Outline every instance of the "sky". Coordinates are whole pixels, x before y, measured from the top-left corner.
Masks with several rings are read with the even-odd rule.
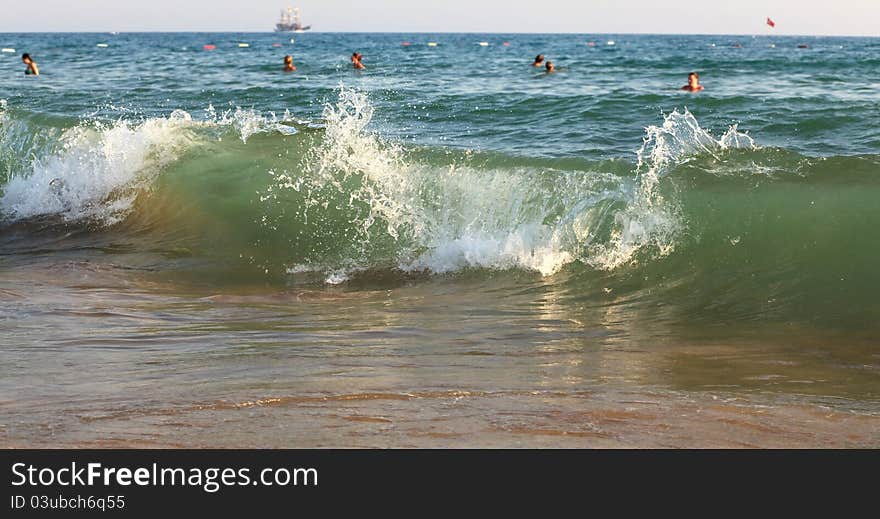
[[[272,31],[281,8],[291,3],[301,8],[304,24],[311,24],[316,31],[341,32],[517,32],[735,34],[860,35],[880,36],[880,0],[517,0],[89,0],[0,0],[0,32],[157,31],[231,31],[254,32]],[[769,15],[778,25],[772,30],[764,24]]]

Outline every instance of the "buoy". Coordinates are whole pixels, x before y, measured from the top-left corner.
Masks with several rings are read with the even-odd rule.
[[[212,44],[207,44],[203,46],[203,50],[208,51],[215,50],[216,48],[216,46]]]
[[[247,43],[239,43],[238,46],[240,48],[248,48],[249,46],[249,44]]]
[[[585,44],[589,47],[593,47],[595,46],[595,42],[591,41],[590,41]]]
[[[607,40],[607,45],[610,46],[612,46],[616,44],[615,41],[611,40],[609,40],[608,42]]]
[[[487,42],[480,42],[477,44],[484,47],[489,46],[489,43]]]
[[[288,41],[292,44],[295,43],[295,39],[293,38],[292,38]]]
[[[435,42],[429,42],[426,44],[430,47],[436,47],[439,45]]]
[[[769,44],[768,47],[770,48],[774,48],[777,46],[774,44]]]
[[[405,41],[400,44],[403,46],[410,46],[411,44],[410,42],[406,41]]]
[[[279,43],[274,43],[273,42],[272,47],[281,47],[281,44]]]
[[[107,48],[109,45],[105,43],[99,43],[98,42],[97,47],[102,48]]]
[[[505,41],[505,42],[502,43],[503,46],[510,46],[510,43]]]
[[[16,49],[12,48],[2,48],[1,50],[0,48],[0,52],[7,53],[14,53]]]

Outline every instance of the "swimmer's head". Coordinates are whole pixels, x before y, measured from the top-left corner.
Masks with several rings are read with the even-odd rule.
[[[33,61],[28,53],[23,53],[21,58],[24,63],[29,63]]]
[[[695,72],[691,72],[688,76],[688,85],[691,87],[695,87],[699,85],[699,75]]]
[[[290,55],[286,55],[284,58],[284,63],[287,64],[292,64],[292,56]]]
[[[538,54],[535,59],[535,63],[538,64],[542,63],[544,61],[544,57],[542,54]]]
[[[555,66],[552,61],[547,61],[546,66],[546,71],[548,72],[552,72],[555,70]]]

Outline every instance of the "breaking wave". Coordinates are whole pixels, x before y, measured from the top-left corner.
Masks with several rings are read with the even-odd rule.
[[[762,148],[734,125],[716,138],[687,109],[667,114],[659,125],[646,127],[644,138],[631,157],[592,161],[575,159],[555,162],[467,150],[421,147],[388,140],[372,129],[373,108],[365,94],[342,86],[337,100],[326,105],[321,124],[239,109],[219,113],[210,107],[199,121],[182,111],[140,121],[48,121],[0,103],[0,218],[3,226],[26,225],[35,219],[64,226],[83,226],[119,241],[137,234],[140,246],[175,259],[204,257],[233,269],[251,270],[277,278],[317,275],[331,285],[380,271],[403,275],[440,274],[473,270],[524,270],[550,277],[571,266],[594,273],[659,272],[679,280],[693,270],[696,261],[740,270],[741,249],[768,259],[765,271],[783,263],[798,265],[797,251],[817,247],[841,248],[843,232],[873,225],[877,211],[853,215],[851,208],[866,206],[877,181],[877,156],[810,158],[778,148]],[[840,209],[820,225],[802,225],[820,216],[809,211],[819,204]],[[844,193],[818,189],[820,185],[840,186],[843,178],[864,189]]]

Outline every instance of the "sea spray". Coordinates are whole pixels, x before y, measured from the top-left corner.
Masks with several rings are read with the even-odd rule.
[[[665,117],[662,125],[647,127],[642,147],[637,151],[636,182],[625,207],[614,216],[614,225],[609,240],[605,243],[592,245],[582,260],[590,266],[606,270],[615,268],[633,260],[640,250],[650,249],[662,257],[672,252],[686,223],[682,221],[681,213],[674,200],[668,200],[658,189],[659,182],[673,167],[699,155],[715,155],[721,151],[732,148],[755,149],[754,141],[747,135],[738,132],[736,126],[731,126],[720,139],[716,139],[706,130],[701,128],[697,119],[685,108],[683,112],[674,111]]]
[[[357,248],[334,268],[364,269],[391,263],[404,272],[422,271],[444,273],[473,268],[501,269],[520,268],[550,275],[576,260],[598,269],[612,269],[633,260],[640,252],[651,250],[660,257],[671,253],[683,224],[673,201],[666,200],[656,187],[669,168],[697,154],[717,152],[730,147],[752,146],[751,139],[732,128],[720,139],[713,138],[688,111],[669,113],[661,127],[648,127],[633,176],[619,176],[606,171],[558,170],[554,168],[495,168],[473,163],[466,155],[445,165],[421,160],[411,151],[368,130],[374,111],[365,94],[342,86],[336,103],[324,106],[325,131],[321,144],[307,155],[300,166],[303,176],[281,173],[269,189],[275,199],[281,189],[304,190],[306,208],[295,215],[307,219],[309,213],[325,211],[329,205],[345,198]],[[379,254],[381,239],[393,241],[391,254]],[[325,258],[317,258],[315,264],[324,264]]]
[[[703,214],[697,187],[735,181],[751,186],[754,165],[781,171],[773,177],[759,177],[772,185],[786,180],[785,170],[798,170],[798,178],[826,163],[758,147],[733,126],[717,140],[687,111],[669,113],[661,125],[648,128],[635,160],[548,162],[469,151],[437,151],[389,140],[370,129],[374,109],[364,93],[343,87],[337,101],[325,107],[323,126],[301,125],[286,113],[281,119],[247,110],[232,110],[196,121],[183,112],[139,122],[83,123],[67,129],[41,128],[34,132],[16,130],[2,134],[0,146],[13,151],[22,135],[43,135],[44,144],[28,141],[35,158],[14,170],[0,203],[7,222],[43,215],[105,228],[125,220],[124,231],[151,237],[166,255],[222,260],[225,269],[255,269],[262,275],[283,278],[316,271],[335,284],[381,272],[397,275],[454,273],[469,270],[525,270],[549,277],[574,264],[599,272],[612,272],[628,264],[644,270],[683,247],[693,252],[692,236],[723,234],[723,243],[745,249],[755,241],[744,226],[719,228]],[[297,129],[294,135],[273,130],[277,123]],[[710,216],[735,223],[750,215]],[[51,134],[60,136],[51,146],[43,146]]]
[[[111,124],[80,125],[62,132],[56,151],[42,150],[45,154],[34,153],[29,171],[11,174],[0,199],[0,213],[11,219],[20,219],[46,215],[56,215],[67,221],[91,219],[107,226],[118,222],[128,214],[139,191],[149,189],[151,181],[162,168],[175,160],[193,138],[184,130],[192,123],[189,114],[177,110],[167,118],[149,120],[140,125],[121,121]]]
[[[277,176],[277,182],[269,188],[275,198],[279,189],[304,190],[307,209],[302,216],[305,220],[311,207],[318,211],[328,208],[332,198],[347,197],[348,206],[356,216],[349,222],[357,231],[360,250],[353,254],[349,267],[365,267],[356,261],[358,257],[375,262],[383,261],[376,253],[382,236],[394,240],[395,250],[385,261],[393,261],[400,270],[442,273],[468,268],[526,268],[550,274],[572,259],[570,253],[562,248],[562,237],[545,221],[559,206],[559,198],[536,196],[531,180],[560,193],[548,172],[525,169],[481,169],[455,162],[445,165],[423,163],[412,158],[400,145],[383,139],[367,130],[374,110],[363,93],[341,87],[338,103],[325,106],[324,116],[326,123],[323,141],[302,163],[307,178],[293,179],[287,172]]]
[[[233,108],[219,112],[209,105],[204,120],[195,120],[187,111],[175,110],[167,116],[132,121],[121,118],[111,122],[86,119],[69,128],[45,127],[8,113],[5,101],[0,107],[0,194],[0,217],[13,221],[41,216],[56,216],[68,222],[83,220],[102,226],[113,225],[123,220],[131,211],[138,196],[148,193],[162,170],[179,159],[187,150],[202,143],[223,138],[231,130],[245,145],[252,136],[270,132],[293,136],[297,131],[288,111],[279,117],[272,113],[264,116],[251,109]]]

